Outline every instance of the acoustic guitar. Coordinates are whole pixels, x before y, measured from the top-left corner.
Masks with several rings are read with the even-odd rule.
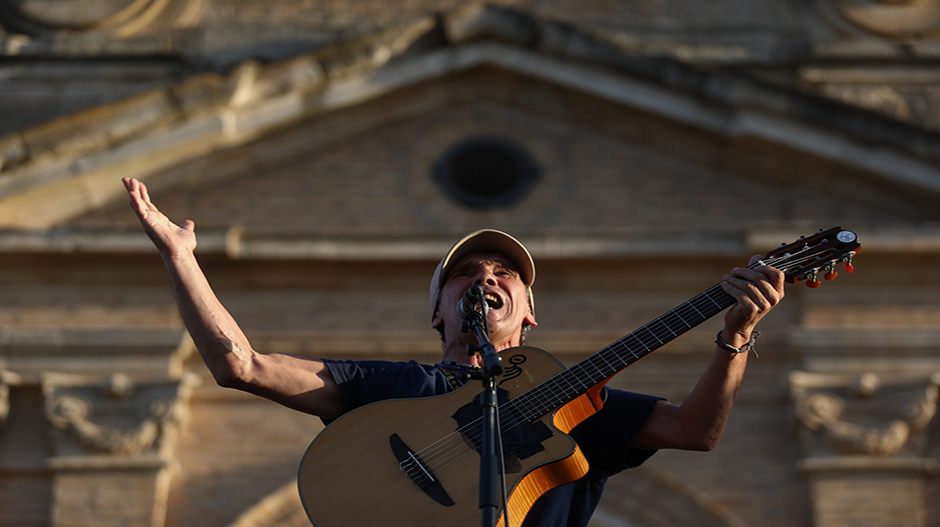
[[[389,400],[363,406],[336,419],[313,440],[301,461],[298,480],[300,495],[308,517],[315,527],[443,526],[469,527],[479,525],[479,451],[482,426],[477,396],[481,390],[479,383],[470,383],[453,392],[435,397]],[[498,382],[506,487],[509,494],[505,510],[500,513],[499,526],[519,527],[536,500],[548,490],[585,476],[589,465],[568,432],[602,407],[601,390],[612,376],[675,338],[734,304],[736,300],[716,285],[568,368],[543,351],[530,347],[515,347],[500,352],[506,370]],[[861,248],[853,232],[836,227],[779,247],[755,265],[769,265],[784,272],[789,283],[804,281],[811,287],[819,287],[818,274],[834,279],[838,263],[851,273],[853,257]]]

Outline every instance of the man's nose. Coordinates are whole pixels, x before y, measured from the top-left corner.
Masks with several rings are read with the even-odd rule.
[[[474,284],[481,285],[496,285],[496,280],[495,276],[490,270],[482,270],[478,272]]]

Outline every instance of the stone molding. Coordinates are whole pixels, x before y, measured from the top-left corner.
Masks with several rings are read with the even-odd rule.
[[[895,457],[921,457],[926,455],[926,441],[923,433],[936,414],[940,376],[940,371],[926,378],[922,376],[901,376],[871,373],[853,374],[826,374],[797,371],[790,374],[789,379],[795,414],[801,426],[801,441],[806,456],[810,458],[842,456]]]
[[[119,372],[137,382],[182,377],[183,363],[194,351],[194,345],[188,335],[180,329],[111,327],[93,328],[54,328],[0,327],[0,366],[16,374],[20,384],[35,386],[42,385],[44,373],[65,371],[96,378],[104,378]]]
[[[741,233],[732,233],[659,230],[651,229],[628,236],[576,235],[549,235],[527,237],[527,246],[538,259],[619,258],[654,255],[675,256],[735,256],[745,253],[765,252],[785,240],[795,240],[819,227],[804,225],[755,225]],[[385,239],[335,236],[324,238],[273,236],[247,232],[237,224],[226,230],[203,229],[199,236],[199,253],[204,254],[221,254],[233,259],[256,260],[346,260],[350,261],[436,259],[453,243],[450,237],[399,237],[392,241]],[[153,254],[153,243],[139,232],[34,230],[0,232],[0,253],[44,253]],[[940,254],[940,230],[926,224],[903,229],[857,229],[866,254]],[[936,331],[905,332],[897,336],[885,331],[882,337],[830,331],[815,332],[810,329],[800,329],[792,339],[804,346],[826,345],[821,339],[852,338],[870,343],[884,341],[918,346],[935,342]],[[851,342],[855,346],[865,344]]]

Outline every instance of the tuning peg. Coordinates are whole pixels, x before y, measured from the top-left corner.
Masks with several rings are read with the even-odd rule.
[[[817,278],[817,270],[813,269],[806,277],[806,283],[807,287],[812,288],[816,288],[820,287],[821,283]]]
[[[847,272],[852,273],[854,272],[854,266],[852,263],[852,254],[850,253],[843,258],[844,267]]]
[[[838,276],[838,272],[835,271],[835,262],[831,262],[825,266],[824,269],[825,272],[824,275],[825,280],[829,281],[833,280]]]

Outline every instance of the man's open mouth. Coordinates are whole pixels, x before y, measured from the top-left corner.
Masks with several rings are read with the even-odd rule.
[[[502,307],[503,303],[502,299],[495,295],[491,293],[487,293],[484,295],[484,299],[487,304],[488,308],[493,309],[498,309]]]

